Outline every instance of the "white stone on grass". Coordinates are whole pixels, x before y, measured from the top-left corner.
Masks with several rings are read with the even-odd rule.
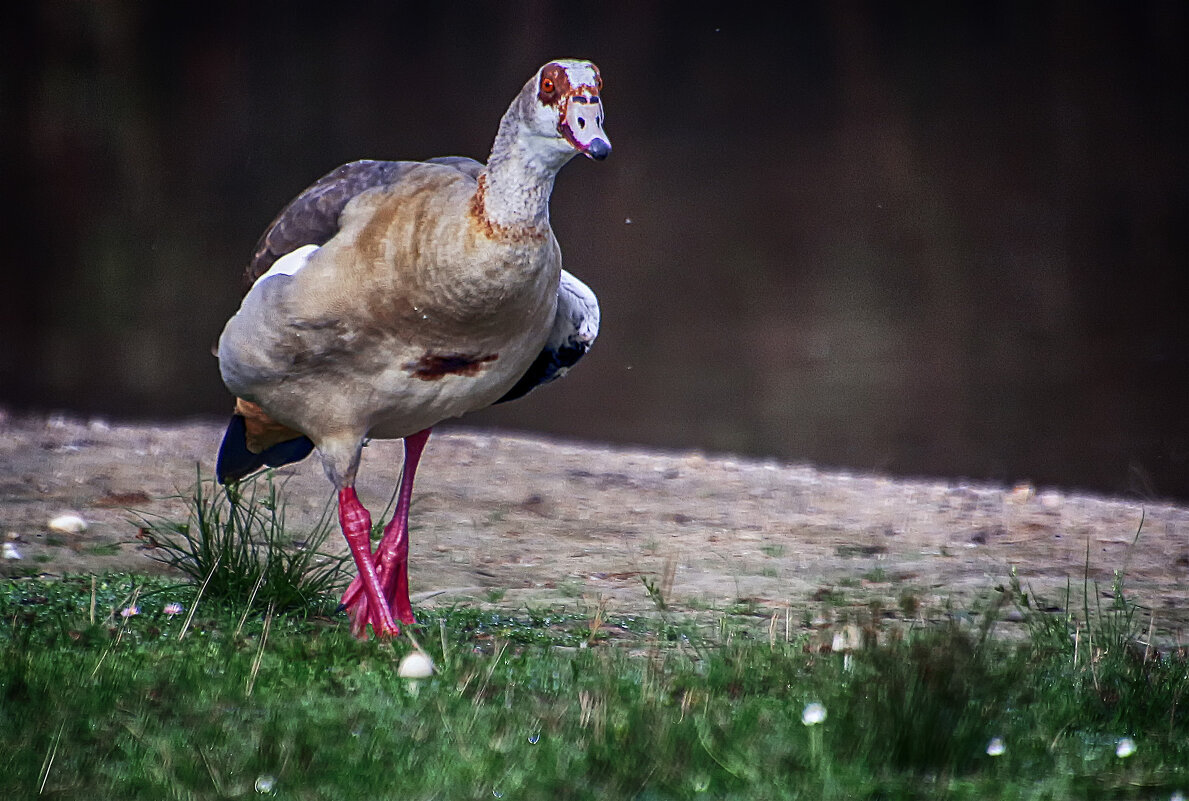
[[[802,721],[805,726],[813,726],[824,722],[827,716],[827,711],[823,704],[814,702],[806,705],[803,710],[802,715]]]
[[[432,675],[434,671],[434,666],[430,657],[421,651],[413,651],[405,656],[401,661],[398,670],[398,675],[403,678],[415,679],[426,678]]]
[[[84,532],[88,529],[88,524],[82,517],[76,514],[63,514],[54,518],[49,521],[48,526],[51,530],[59,533],[76,534]]]

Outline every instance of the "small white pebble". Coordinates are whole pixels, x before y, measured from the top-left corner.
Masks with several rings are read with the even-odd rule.
[[[88,527],[87,522],[80,516],[76,514],[62,514],[50,520],[48,525],[50,529],[56,532],[63,533],[77,534],[86,531]]]
[[[1042,493],[1038,496],[1038,500],[1043,507],[1050,510],[1059,508],[1062,503],[1062,496],[1058,493],[1054,491],[1047,491]]]
[[[986,752],[989,756],[996,757],[1003,755],[1006,751],[1006,745],[1002,738],[998,737],[993,737],[989,742],[986,748]]]
[[[22,559],[22,555],[12,542],[5,542],[3,545],[3,558],[7,560],[18,560]]]
[[[1117,742],[1116,753],[1117,757],[1122,758],[1126,758],[1131,756],[1136,752],[1137,748],[1133,739],[1129,737],[1123,737]]]
[[[803,710],[802,717],[803,724],[807,726],[811,726],[823,723],[827,716],[827,711],[823,704],[815,702],[806,705]]]
[[[405,656],[401,661],[398,670],[398,675],[403,678],[417,679],[431,676],[435,670],[432,660],[422,651],[413,651]]]

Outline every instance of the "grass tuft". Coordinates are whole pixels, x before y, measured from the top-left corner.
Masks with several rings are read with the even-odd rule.
[[[201,598],[242,606],[244,612],[269,608],[285,613],[319,609],[343,583],[350,556],[325,552],[326,540],[338,531],[330,502],[310,532],[295,536],[286,533],[285,504],[271,470],[243,481],[223,487],[199,475],[191,495],[186,499],[189,512],[186,521],[141,516],[141,526],[156,545],[150,556],[179,571],[201,587]]]

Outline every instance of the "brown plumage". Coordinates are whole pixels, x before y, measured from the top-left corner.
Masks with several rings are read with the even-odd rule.
[[[598,305],[585,285],[562,271],[560,249],[548,222],[548,202],[556,172],[578,152],[600,160],[611,151],[602,127],[601,76],[590,62],[558,61],[546,65],[526,84],[503,118],[487,166],[457,156],[423,162],[354,161],[329,173],[292,201],[265,231],[245,274],[252,287],[221,335],[218,352],[223,380],[237,397],[237,412],[220,452],[218,474],[226,482],[259,468],[303,458],[316,445],[326,473],[339,492],[341,522],[361,575],[344,598],[360,635],[369,623],[379,635],[397,632],[395,618],[411,623],[407,583],[407,513],[416,463],[431,427],[441,420],[518,396],[564,373],[588,348],[598,329]],[[397,513],[375,555],[370,551],[370,520],[352,489],[365,437],[406,438],[406,461]]]

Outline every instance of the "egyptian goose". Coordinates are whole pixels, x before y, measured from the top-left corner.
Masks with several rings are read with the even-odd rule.
[[[599,313],[596,297],[582,282],[562,270],[560,249],[550,226],[548,202],[557,172],[577,153],[601,161],[612,151],[603,127],[600,72],[590,61],[560,60],[544,65],[518,94],[503,117],[487,165],[456,156],[420,162],[357,161],[335,169],[294,199],[263,234],[246,274],[251,287],[219,338],[218,355],[222,379],[238,401],[218,454],[217,477],[221,483],[236,481],[261,468],[299,461],[317,447],[325,472],[337,490],[340,524],[359,572],[342,599],[356,636],[399,634],[398,622],[414,623],[407,580],[408,516],[415,472],[432,425],[520,395],[563,374],[585,353],[598,333]],[[375,553],[370,548],[371,519],[353,489],[366,438],[404,438],[405,454],[396,510]]]

